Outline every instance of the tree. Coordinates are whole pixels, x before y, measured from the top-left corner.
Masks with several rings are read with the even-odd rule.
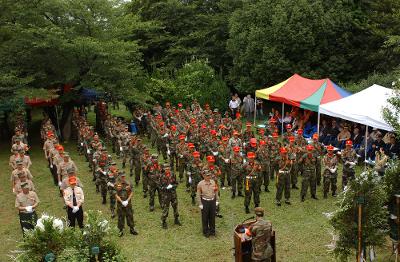
[[[135,16],[126,13],[124,4],[117,0],[77,0],[21,1],[1,0],[1,4],[4,8],[0,15],[1,26],[0,31],[0,53],[3,61],[0,65],[0,78],[1,90],[8,90],[7,97],[15,97],[23,88],[31,90],[39,88],[56,87],[68,83],[78,88],[83,87],[95,88],[122,97],[131,94],[136,94],[130,96],[138,100],[142,93],[136,85],[136,81],[143,75],[140,63],[141,55],[138,44],[134,41],[127,41],[127,37],[133,29],[139,23]]]

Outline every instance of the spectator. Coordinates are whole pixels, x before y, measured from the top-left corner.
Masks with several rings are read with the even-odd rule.
[[[389,157],[393,159],[393,158],[397,157],[398,159],[400,151],[399,145],[396,141],[395,135],[392,134],[390,138],[390,143],[387,145],[386,150]]]
[[[380,133],[377,128],[373,128],[373,131],[370,133],[369,138],[372,139],[372,143],[373,142],[377,140],[378,133]]]
[[[376,152],[381,150],[379,149],[381,148],[385,148],[385,145],[382,139],[383,138],[382,134],[378,131],[377,133],[376,131],[376,140],[373,142],[372,143],[370,150],[368,152],[368,157],[372,159],[370,160],[375,160]]]
[[[345,145],[345,142],[351,138],[351,132],[350,134],[348,126],[344,126],[337,136],[337,142],[338,140],[337,146],[339,149],[343,149]],[[353,144],[354,146],[354,142],[353,140]]]
[[[292,115],[291,117],[290,112],[286,112],[285,114],[285,118],[284,116],[283,121],[285,125],[287,124],[291,124],[292,122]]]
[[[243,105],[245,117],[249,120],[250,120],[252,115],[254,112],[255,103],[253,98],[252,98],[250,94],[249,94],[244,98],[243,103]]]
[[[362,135],[360,135],[360,131],[359,127],[355,126],[357,127],[354,127],[353,134],[351,138],[351,139],[353,142],[354,148],[356,149],[360,148],[360,147],[362,143],[363,139]]]
[[[385,172],[385,167],[388,160],[388,157],[385,153],[385,151],[383,147],[380,147],[379,151],[376,151],[375,163],[374,170],[381,176],[383,176]]]
[[[319,132],[319,140],[322,144],[326,138],[328,134],[330,126],[329,128],[327,121],[324,118],[321,123],[320,129]]]
[[[263,100],[261,99],[256,99],[256,104],[257,112],[256,112],[260,119],[262,118],[263,114]]]
[[[234,119],[236,118],[236,114],[238,111],[239,105],[240,105],[238,101],[237,100],[235,95],[233,95],[232,98],[229,103],[229,107],[231,111],[231,118]]]

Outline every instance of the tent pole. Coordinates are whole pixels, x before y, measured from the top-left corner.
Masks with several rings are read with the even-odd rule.
[[[256,125],[256,121],[257,107],[257,101],[256,92],[255,95],[255,101],[254,105],[255,103],[254,110],[254,127]]]
[[[284,103],[282,103],[282,108],[281,123],[281,135],[283,136],[284,125],[283,121],[284,117],[284,109],[285,111]]]
[[[366,168],[366,162],[365,160],[367,160],[367,148],[368,150],[367,145],[368,145],[367,141],[368,129],[368,125],[366,125],[365,136],[364,140],[365,140],[364,160],[365,165],[365,170]]]
[[[317,129],[317,133],[319,137],[320,129],[320,113],[318,110],[318,116]]]

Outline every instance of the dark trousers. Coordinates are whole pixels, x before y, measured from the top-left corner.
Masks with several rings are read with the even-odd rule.
[[[35,211],[31,213],[27,213],[19,212],[20,223],[23,234],[25,237],[25,230],[30,230],[34,229],[35,226],[37,221],[37,215]]]
[[[210,235],[215,235],[215,225],[216,205],[216,199],[212,200],[208,201],[208,200],[201,199],[202,205],[203,205],[202,214],[202,226],[203,234],[207,236]]]
[[[67,208],[67,215],[70,227],[75,227],[75,221],[77,221],[80,228],[83,228],[83,208],[81,207],[80,206],[79,210],[75,213],[72,212],[72,208],[68,207]]]

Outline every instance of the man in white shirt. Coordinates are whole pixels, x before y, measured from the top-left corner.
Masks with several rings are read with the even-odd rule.
[[[84,195],[83,191],[80,187],[76,187],[77,181],[76,177],[69,177],[69,187],[67,187],[64,191],[64,198],[65,204],[67,207],[67,215],[69,222],[69,226],[71,227],[75,227],[75,222],[77,221],[80,228],[83,228],[83,210],[82,205],[84,202]]]
[[[229,103],[229,107],[231,111],[231,118],[234,119],[236,118],[236,114],[238,110],[239,106],[239,105],[238,101],[237,101],[235,96],[232,96],[232,98]]]

